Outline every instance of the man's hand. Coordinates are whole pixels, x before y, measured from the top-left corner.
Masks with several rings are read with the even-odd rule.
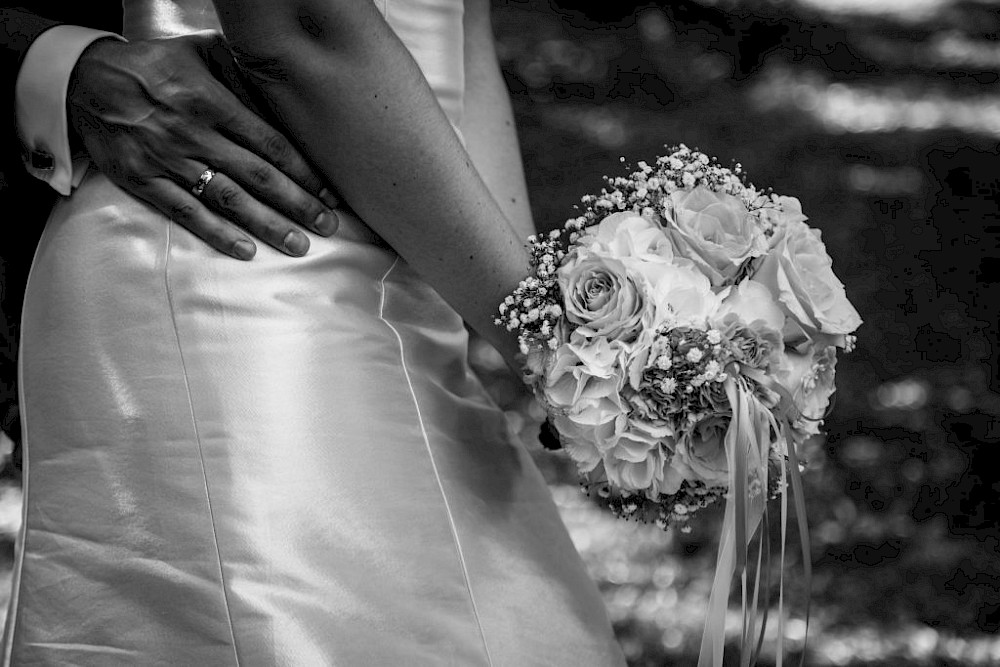
[[[292,256],[304,255],[310,245],[307,236],[296,228],[296,222],[326,237],[335,232],[339,221],[331,209],[337,202],[302,156],[280,132],[270,127],[225,85],[241,91],[239,74],[231,53],[219,33],[206,32],[180,37],[127,43],[107,39],[96,41],[84,51],[72,75],[68,95],[69,122],[98,168],[123,189],[150,204],[222,252],[241,259],[252,259],[257,247],[240,228]],[[201,174],[209,168],[217,172],[198,197],[192,191]]]

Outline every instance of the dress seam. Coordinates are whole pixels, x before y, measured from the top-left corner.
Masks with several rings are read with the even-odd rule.
[[[396,327],[384,317],[386,298],[386,280],[401,260],[397,257],[379,280],[380,299],[378,317],[392,331],[397,340],[401,367],[416,414],[424,444],[447,515],[450,529],[474,616],[488,664],[493,667],[494,663],[485,634],[481,617],[472,587],[468,568],[449,500],[444,487],[425,426],[419,402],[414,388],[406,361],[405,351],[402,337]]]
[[[175,222],[171,221],[167,224],[166,247],[163,276],[170,320],[177,347],[192,426],[197,444],[214,545],[219,569],[219,574],[226,617],[231,636],[235,664],[239,667],[240,663],[235,634],[235,630],[228,598],[226,579],[222,562],[221,552],[209,485],[202,440],[198,426],[195,408],[175,311],[174,301],[170,281],[170,263],[171,233]]]

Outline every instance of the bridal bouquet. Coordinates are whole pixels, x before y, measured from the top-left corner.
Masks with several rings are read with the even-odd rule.
[[[832,394],[838,349],[851,350],[860,319],[835,274],[818,230],[808,227],[798,199],[759,190],[746,182],[739,163],[729,170],[704,154],[680,145],[651,165],[643,162],[628,177],[608,178],[602,194],[584,196],[582,214],[547,235],[529,238],[533,272],[500,306],[496,323],[517,334],[526,362],[525,378],[544,407],[563,447],[576,464],[588,489],[593,489],[621,516],[683,527],[701,508],[727,497],[726,527],[732,534],[733,564],[720,564],[717,577],[745,565],[747,538],[759,525],[766,499],[784,494],[786,472],[797,482],[796,446],[818,431]]]

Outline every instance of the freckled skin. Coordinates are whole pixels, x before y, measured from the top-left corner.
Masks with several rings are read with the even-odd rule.
[[[415,62],[372,3],[305,0],[289,3],[270,0],[214,0],[224,29],[236,50],[269,62],[281,76],[258,77],[268,100],[318,168],[337,186],[345,202],[389,244],[515,367],[518,353],[516,339],[492,324],[496,308],[529,271],[529,257],[523,242],[533,230],[519,152],[511,124],[510,103],[496,57],[488,0],[465,0],[464,27],[465,39],[466,103],[460,130],[468,145],[463,145]]]

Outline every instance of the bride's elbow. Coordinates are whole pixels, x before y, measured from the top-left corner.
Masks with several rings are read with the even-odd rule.
[[[353,53],[361,57],[365,51],[364,43],[357,39],[360,28],[356,12],[346,10],[339,5],[351,5],[354,1],[326,3],[313,0],[302,0],[297,3],[279,3],[278,13],[252,22],[257,25],[250,28],[244,23],[235,30],[227,29],[232,49],[243,71],[259,84],[268,84],[296,82],[302,74],[308,76],[313,68],[320,67],[329,72],[333,69],[349,68]]]
[[[278,57],[292,54],[303,45],[316,45],[337,50],[356,48],[370,32],[371,24],[382,19],[371,0],[294,0],[290,2],[273,2],[261,0],[241,3],[237,0],[216,0],[222,5],[220,14],[227,37],[240,51],[255,52],[263,51],[265,55]]]

